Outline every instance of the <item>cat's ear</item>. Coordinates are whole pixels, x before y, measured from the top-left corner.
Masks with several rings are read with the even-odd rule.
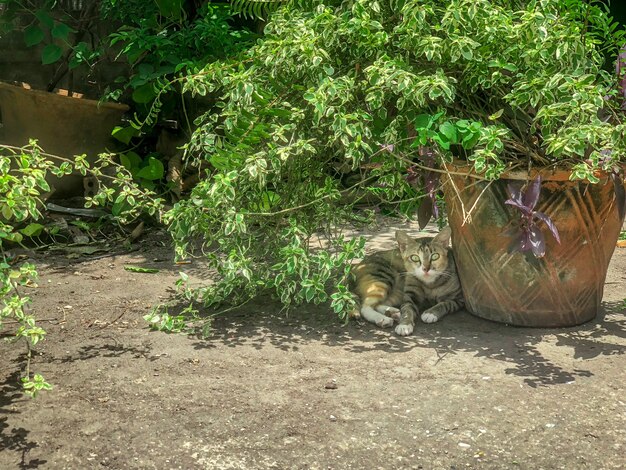
[[[449,246],[451,236],[452,232],[450,226],[446,226],[436,235],[433,241],[447,247]]]
[[[405,252],[409,244],[413,241],[409,235],[404,231],[400,230],[396,230],[396,240],[399,246],[401,252]]]

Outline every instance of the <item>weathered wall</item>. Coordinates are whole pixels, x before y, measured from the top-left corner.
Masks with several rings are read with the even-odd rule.
[[[49,65],[42,65],[41,56],[43,48],[50,42],[50,38],[46,38],[43,43],[32,47],[26,47],[23,36],[23,29],[32,21],[32,17],[24,17],[18,20],[18,30],[12,31],[0,37],[0,81],[11,82],[24,82],[30,84],[35,89],[46,90],[52,81],[56,83],[55,87],[81,93],[86,97],[93,99],[101,98],[107,86],[120,76],[128,76],[128,65],[120,61],[114,62],[116,52],[110,50],[91,68],[86,65],[82,65],[72,70],[65,70],[63,59]],[[69,35],[69,42],[73,44],[83,41],[94,45],[98,44],[119,26],[110,22],[96,20],[88,22],[86,29]],[[74,17],[78,18],[86,3],[82,0],[64,0],[64,6],[68,8],[75,8],[72,12]],[[77,24],[68,24],[76,30]],[[56,45],[62,45],[61,41],[56,41]]]

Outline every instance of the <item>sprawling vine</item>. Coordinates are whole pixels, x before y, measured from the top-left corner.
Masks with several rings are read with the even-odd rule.
[[[21,148],[4,145],[0,146],[0,332],[7,326],[13,333],[11,341],[16,342],[23,341],[26,346],[26,361],[21,380],[26,393],[35,396],[42,390],[49,390],[51,386],[41,374],[30,372],[31,351],[45,337],[46,331],[38,325],[34,316],[29,313],[30,298],[27,294],[28,289],[36,287],[37,273],[35,266],[11,255],[11,247],[20,244],[41,225],[36,222],[42,219],[46,194],[51,190],[46,178],[51,175],[59,177],[77,172],[83,175],[90,174],[102,180],[98,193],[87,199],[86,205],[110,205],[117,204],[123,207],[118,220],[129,221],[143,213],[158,216],[161,210],[161,200],[150,191],[139,187],[132,181],[132,176],[125,168],[114,163],[111,155],[103,154],[95,164],[90,165],[84,156],[77,156],[73,159],[47,154],[34,141]],[[106,168],[115,170],[110,173]]]

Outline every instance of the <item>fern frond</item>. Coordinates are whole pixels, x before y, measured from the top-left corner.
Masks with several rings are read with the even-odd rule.
[[[270,14],[281,6],[290,2],[290,0],[231,0],[230,6],[231,14],[240,15],[246,18],[266,20]]]
[[[267,20],[270,15],[281,6],[289,4],[301,9],[309,10],[322,3],[322,0],[230,0],[230,8],[231,14],[240,15],[246,18]]]

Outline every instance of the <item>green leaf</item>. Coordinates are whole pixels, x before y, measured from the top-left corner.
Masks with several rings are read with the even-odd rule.
[[[463,49],[462,48],[461,53],[466,60],[471,60],[473,57],[473,51],[470,49]]]
[[[143,168],[137,172],[136,177],[143,178],[150,180],[158,180],[162,178],[164,174],[164,166],[162,162],[156,158],[150,156],[148,160],[148,165]]]
[[[464,149],[470,149],[474,147],[478,141],[480,137],[480,133],[473,133],[475,134],[470,134],[463,138],[462,145]]]
[[[0,216],[1,214],[4,219],[10,220],[13,216],[13,210],[6,204],[2,204],[1,208],[0,209]]]
[[[280,197],[281,196],[272,191],[269,190],[262,192],[259,204],[259,210],[266,212],[276,205],[280,201]]]
[[[182,4],[182,0],[154,0],[159,9],[160,14],[165,17],[174,19],[178,19],[182,18],[183,9]]]
[[[133,101],[137,103],[143,104],[151,102],[156,96],[152,83],[147,83],[141,86],[140,86],[133,91],[132,96]]]
[[[142,158],[136,153],[132,151],[121,154],[120,159],[121,164],[129,171],[133,174],[139,168],[142,162]]]
[[[140,134],[139,130],[131,126],[126,127],[116,126],[110,134],[117,140],[125,144],[129,144],[130,140],[134,137],[138,136]]]
[[[51,32],[53,38],[57,38],[67,40],[69,33],[77,32],[67,25],[59,22],[59,23],[55,24]]]
[[[55,44],[49,44],[44,47],[42,54],[42,64],[44,65],[51,64],[59,60],[62,56],[63,52],[62,48]]]
[[[68,222],[70,223],[68,224],[73,225],[78,227],[85,231],[90,231],[92,228],[92,226],[88,223],[81,220],[76,220]]]
[[[23,235],[17,232],[13,232],[2,236],[2,238],[13,242],[20,243],[23,239]]]
[[[311,302],[312,298],[313,299],[315,292],[313,288],[311,287],[306,287],[304,293],[305,291],[305,298],[307,302]]]
[[[29,237],[38,236],[42,233],[45,227],[43,225],[36,223],[32,223],[27,226],[19,230],[22,234]]]
[[[149,78],[154,72],[154,65],[147,63],[142,63],[137,66],[137,72],[140,77]]]
[[[54,25],[54,21],[53,19],[48,12],[48,11],[41,9],[43,10],[39,10],[35,13],[35,17],[39,20],[41,24],[45,26],[49,29],[52,29]]]
[[[500,109],[500,110],[495,113],[494,113],[491,115],[489,117],[490,120],[496,120],[503,114],[504,110],[505,109]]]
[[[74,64],[70,63],[70,68],[74,68],[79,65],[82,61],[86,60],[86,56],[90,53],[91,49],[89,45],[85,42],[81,41],[73,47],[72,61]]]
[[[37,25],[32,25],[25,29],[24,34],[24,41],[26,46],[30,47],[39,44],[44,38],[44,33]]]
[[[448,141],[446,136],[443,134],[438,134],[433,137],[433,141],[435,142],[441,147],[446,150],[450,150],[450,141]]]
[[[430,127],[431,121],[431,116],[427,114],[421,114],[417,116],[416,117],[414,123],[416,129],[427,129]]]
[[[231,169],[233,166],[233,162],[229,158],[217,153],[210,156],[209,160],[212,165],[217,169],[222,171]]]
[[[130,204],[123,198],[120,200],[115,202],[111,208],[111,211],[112,215],[116,217],[127,211],[129,211],[131,208]]]
[[[457,131],[455,125],[447,121],[440,125],[439,130],[447,139],[451,143],[458,143]]]
[[[141,273],[157,273],[161,270],[154,268],[145,268],[127,265],[123,268],[127,271]]]

